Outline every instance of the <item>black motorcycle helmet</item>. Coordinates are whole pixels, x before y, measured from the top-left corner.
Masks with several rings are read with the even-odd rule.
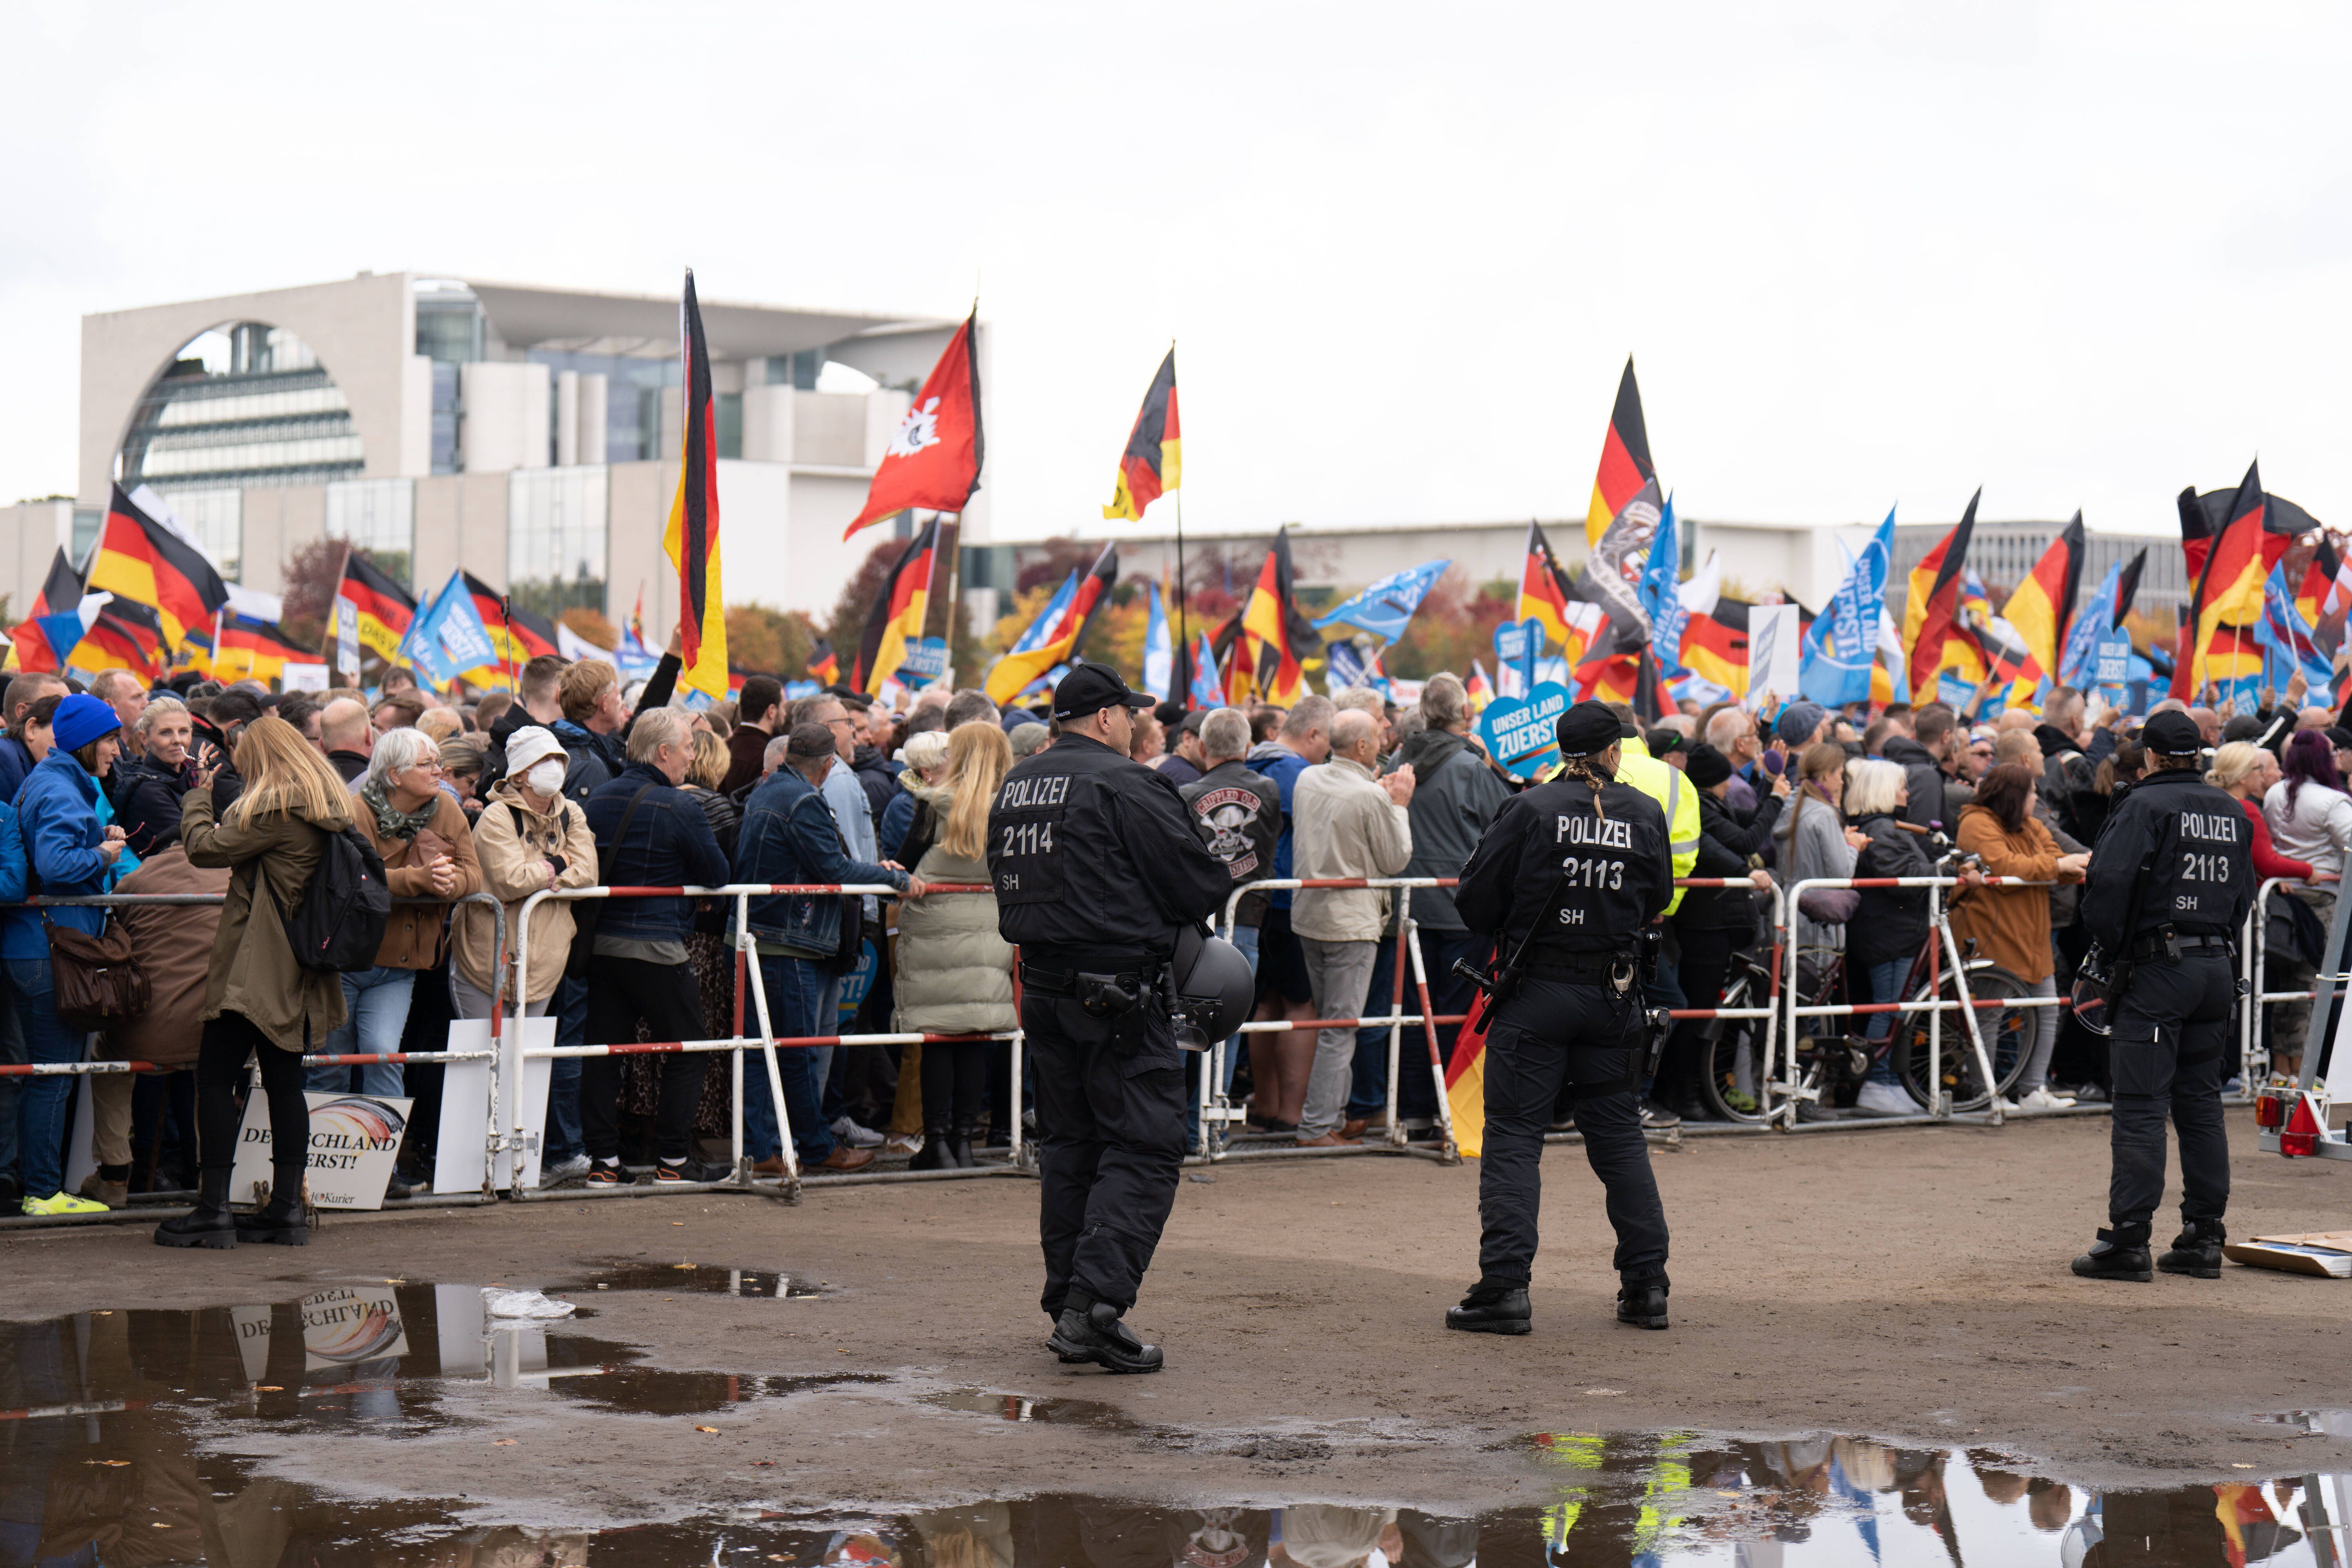
[[[1255,981],[1247,959],[1231,942],[1208,933],[1196,924],[1180,930],[1172,961],[1179,1014],[1174,1020],[1177,1043],[1185,1049],[1206,1051],[1214,1041],[1226,1037],[1247,1018],[1255,1004]]]

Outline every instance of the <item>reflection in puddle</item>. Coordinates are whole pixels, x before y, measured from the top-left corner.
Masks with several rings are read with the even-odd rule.
[[[574,1281],[549,1289],[550,1294],[587,1295],[601,1289],[658,1291],[667,1294],[719,1294],[758,1299],[810,1299],[826,1294],[822,1280],[779,1271],[733,1268],[688,1263],[667,1265],[629,1261],[586,1268]]]
[[[2102,1496],[1994,1449],[1904,1448],[1838,1435],[1759,1443],[1684,1434],[1540,1434],[1523,1444],[1533,1504],[1462,1520],[1415,1510],[1279,1501],[1286,1483],[1272,1471],[1250,1507],[1181,1508],[1051,1494],[934,1510],[846,1516],[758,1496],[684,1521],[595,1531],[516,1529],[463,1498],[352,1500],[263,1475],[238,1449],[240,1433],[295,1434],[324,1471],[338,1435],[401,1438],[558,1402],[568,1434],[608,1415],[686,1415],[888,1378],[856,1373],[792,1377],[678,1372],[642,1365],[630,1347],[542,1326],[488,1329],[478,1287],[406,1285],[320,1289],[297,1302],[184,1312],[127,1310],[0,1327],[0,1568],[159,1568],[197,1563],[254,1568],[675,1568],[678,1564],[889,1564],[922,1568],[1561,1568],[1576,1564],[2066,1564],[2336,1563],[2352,1521],[2352,1478],[2317,1475]],[[961,1389],[922,1396],[935,1409],[1091,1428],[1106,1441],[1146,1441],[1161,1432],[1095,1403]],[[2313,1411],[2266,1419],[2319,1433],[2352,1428],[2347,1412]],[[1231,1434],[1200,1433],[1188,1445],[1250,1458]],[[1345,1488],[1345,1471],[1326,1464],[1314,1485]],[[542,1498],[533,1515],[560,1514],[568,1499]]]

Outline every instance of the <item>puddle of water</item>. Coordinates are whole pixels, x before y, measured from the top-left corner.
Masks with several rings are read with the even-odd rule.
[[[802,1378],[676,1372],[641,1365],[630,1347],[542,1325],[485,1332],[478,1287],[406,1284],[319,1289],[295,1302],[183,1312],[126,1310],[0,1327],[0,1566],[211,1563],[252,1568],[367,1561],[370,1568],[446,1568],[460,1560],[508,1568],[758,1568],[758,1564],[890,1564],[908,1568],[1553,1568],[1604,1563],[1776,1565],[2008,1563],[2336,1563],[2352,1526],[2352,1475],[2316,1474],[2103,1496],[1993,1448],[1901,1447],[1832,1434],[1768,1444],[1690,1435],[1544,1433],[1520,1443],[1530,1504],[1472,1518],[1309,1502],[1312,1491],[1345,1488],[1343,1450],[1311,1435],[1197,1434],[1195,1446],[1255,1462],[1266,1478],[1248,1505],[1178,1508],[1089,1497],[1029,1496],[935,1510],[843,1517],[760,1497],[677,1523],[595,1531],[518,1528],[461,1498],[357,1501],[258,1473],[259,1461],[238,1453],[240,1433],[295,1434],[326,1469],[338,1435],[401,1437],[559,1400],[569,1428],[609,1415],[687,1415],[887,1377],[853,1373]],[[1099,1404],[960,1388],[922,1397],[932,1408],[999,1419],[1156,1433]],[[2315,1433],[2352,1429],[2352,1412],[2311,1410],[2263,1419]],[[533,1499],[537,1517],[562,1514],[564,1498]]]
[[[585,1268],[574,1281],[548,1288],[548,1293],[583,1300],[601,1290],[656,1291],[665,1294],[719,1294],[757,1299],[795,1300],[819,1297],[827,1293],[823,1281],[782,1271],[736,1268],[681,1262],[668,1265],[629,1260]]]

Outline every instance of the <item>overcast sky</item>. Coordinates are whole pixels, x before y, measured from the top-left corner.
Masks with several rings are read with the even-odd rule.
[[[79,319],[83,312],[398,268],[667,293],[690,262],[707,298],[958,315],[977,288],[996,335],[989,465],[1000,537],[1098,529],[1118,452],[1158,357],[1177,339],[1192,527],[1581,516],[1620,366],[1635,355],[1661,477],[1699,519],[1947,520],[1981,482],[1987,519],[2063,518],[2079,505],[2095,529],[2171,531],[2175,490],[2231,485],[2257,453],[2268,485],[2338,524],[2352,520],[2346,364],[2352,16],[2330,5],[274,5],[9,6],[2,16],[0,298],[16,359],[0,385],[0,500],[73,488]]]

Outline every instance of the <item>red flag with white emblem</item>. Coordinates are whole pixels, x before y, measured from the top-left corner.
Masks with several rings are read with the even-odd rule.
[[[971,316],[959,328],[897,428],[876,471],[864,509],[845,531],[845,539],[866,526],[909,509],[961,513],[979,484],[983,455],[979,374],[973,342],[976,325],[976,302]]]

